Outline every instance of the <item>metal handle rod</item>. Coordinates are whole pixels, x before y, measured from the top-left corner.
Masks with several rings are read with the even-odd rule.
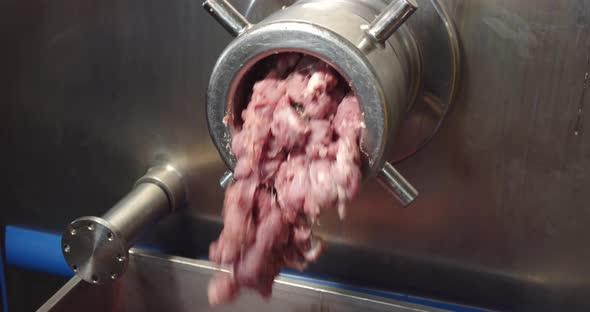
[[[372,38],[374,42],[383,43],[417,10],[418,6],[415,0],[393,0],[369,26],[365,33]]]
[[[228,1],[224,0],[208,0],[203,3],[203,8],[221,24],[232,36],[237,37],[243,32],[252,25],[247,21],[245,17],[240,14]]]
[[[226,171],[220,179],[219,183],[222,188],[225,189],[234,181],[233,173],[230,171]]]
[[[403,206],[407,206],[413,202],[417,197],[419,193],[390,163],[386,162],[384,166],[378,175],[378,179],[381,184],[394,195]]]

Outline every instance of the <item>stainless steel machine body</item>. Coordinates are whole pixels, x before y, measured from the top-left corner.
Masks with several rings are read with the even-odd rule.
[[[374,182],[368,182],[343,223],[328,214],[322,219],[321,231],[330,244],[322,259],[307,272],[320,278],[366,287],[510,311],[588,311],[590,288],[590,248],[584,238],[590,235],[587,188],[590,183],[590,146],[586,124],[590,117],[588,87],[590,32],[590,7],[587,0],[526,0],[504,1],[474,0],[417,0],[419,8],[406,22],[420,46],[424,85],[444,96],[430,97],[427,93],[411,107],[421,113],[405,121],[398,133],[431,134],[439,103],[454,103],[437,134],[411,156],[393,164],[421,191],[410,209],[404,209]],[[217,183],[226,168],[208,134],[205,102],[207,85],[216,60],[232,38],[202,10],[200,1],[173,0],[157,2],[130,0],[89,2],[65,0],[47,2],[0,0],[1,43],[0,79],[3,125],[0,135],[3,143],[4,203],[2,218],[7,223],[61,232],[71,220],[83,215],[102,216],[158,158],[175,164],[182,173],[190,196],[187,208],[172,212],[137,241],[174,255],[202,258],[221,229],[220,211],[224,193]],[[461,48],[460,85],[455,94],[450,93],[449,67],[427,65],[439,55],[452,53],[448,41],[424,40],[418,38],[444,38],[445,23],[436,24],[439,15],[433,3],[440,4],[456,28]],[[235,1],[231,3],[254,25],[282,7],[284,1]],[[417,139],[399,137],[394,146],[413,146]],[[435,81],[447,80],[445,87],[436,88]]]

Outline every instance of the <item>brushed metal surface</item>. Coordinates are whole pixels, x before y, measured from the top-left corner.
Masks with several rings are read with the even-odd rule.
[[[322,230],[332,241],[325,256],[309,272],[354,284],[513,311],[590,310],[590,245],[583,239],[589,235],[590,141],[585,127],[590,116],[590,98],[587,93],[590,46],[590,6],[586,0],[443,0],[458,30],[462,48],[462,78],[457,100],[445,124],[425,149],[396,166],[422,191],[411,209],[403,209],[375,183],[367,186],[343,223],[328,213],[322,220]],[[205,122],[204,94],[211,67],[230,37],[201,10],[200,2],[182,0],[156,1],[122,0],[116,2],[59,0],[47,2],[1,0],[0,5],[0,66],[0,98],[3,120],[1,129],[4,203],[1,215],[5,222],[61,231],[70,220],[81,215],[100,215],[128,191],[128,186],[158,158],[170,158],[188,168],[192,207],[160,223],[144,241],[180,255],[205,255],[209,241],[218,234],[222,192],[217,183],[225,168],[210,141]]]
[[[355,311],[392,312],[436,312],[445,310],[418,304],[411,304],[352,291],[340,290],[330,286],[319,284],[313,280],[301,281],[286,275],[278,278],[273,288],[273,298],[267,301],[251,292],[245,292],[232,305],[211,308],[206,295],[208,279],[222,270],[209,262],[159,254],[133,249],[131,253],[129,271],[124,277],[110,285],[95,285],[81,281],[78,277],[74,277],[43,305],[36,311],[40,312],[99,311],[112,311],[116,312],[133,311],[172,311],[176,312],[193,311],[318,311]]]

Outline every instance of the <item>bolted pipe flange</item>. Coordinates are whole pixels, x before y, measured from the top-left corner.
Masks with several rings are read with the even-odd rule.
[[[70,224],[62,236],[62,252],[66,261],[72,270],[84,280],[96,284],[103,284],[108,281],[116,279],[123,274],[128,264],[128,249],[125,242],[114,227],[102,218],[92,217],[81,217]]]

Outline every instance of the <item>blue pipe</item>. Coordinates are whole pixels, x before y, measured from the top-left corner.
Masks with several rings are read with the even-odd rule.
[[[5,261],[4,252],[4,248],[0,248],[0,282],[2,301],[3,312],[8,312],[8,300],[6,282],[6,278],[4,270]],[[2,245],[1,243],[0,246]]]
[[[12,226],[6,226],[5,235],[6,261],[8,265],[22,268],[38,272],[44,272],[69,278],[74,274],[65,261],[61,251],[61,238],[59,235],[31,230]]]
[[[32,271],[48,273],[69,278],[75,274],[69,267],[64,258],[62,253],[61,242],[61,236],[57,234],[32,230],[24,228],[12,226],[6,226],[5,236],[6,256],[6,263],[11,266],[18,267]],[[151,248],[138,245],[136,247],[155,252],[160,252],[155,248]]]

